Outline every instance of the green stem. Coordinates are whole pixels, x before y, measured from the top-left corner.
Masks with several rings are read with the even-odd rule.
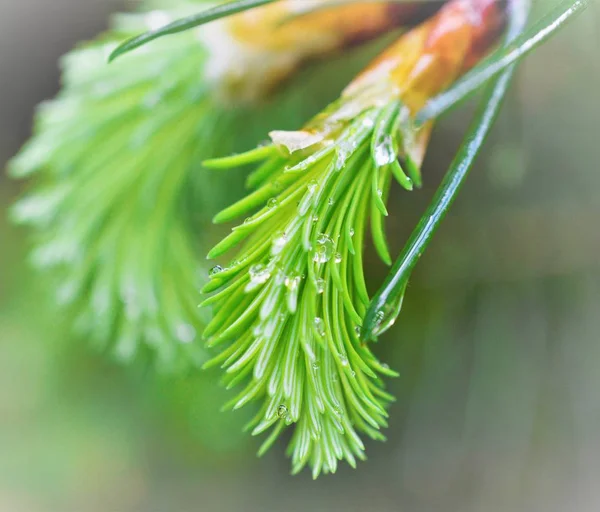
[[[393,324],[393,319],[387,318],[383,319],[382,315],[387,306],[399,303],[411,273],[447,212],[457,196],[496,119],[511,81],[516,65],[512,64],[497,80],[486,89],[481,105],[467,134],[445,177],[425,213],[419,222],[383,285],[375,295],[364,318],[361,334],[362,339],[368,340],[376,337],[382,320],[388,325]],[[529,0],[512,0],[510,14],[510,23],[506,37],[507,44],[525,29]],[[399,310],[395,308],[394,315],[399,314]]]
[[[166,35],[175,34],[234,14],[279,1],[280,0],[236,0],[217,6],[187,17],[182,18],[155,30],[149,31],[125,41],[114,50],[109,57],[109,62],[124,54],[144,45],[149,42]]]

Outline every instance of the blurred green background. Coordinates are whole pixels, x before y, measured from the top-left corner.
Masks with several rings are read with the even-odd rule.
[[[307,472],[290,478],[282,440],[260,461],[253,456],[259,442],[240,432],[247,413],[219,413],[227,393],[217,386],[218,375],[212,372],[174,377],[157,376],[146,363],[124,369],[91,350],[85,340],[72,337],[66,317],[54,307],[50,289],[26,263],[27,233],[10,225],[5,212],[27,185],[0,178],[0,512],[79,512],[296,511],[313,510],[443,512],[492,511],[596,511],[600,509],[600,228],[599,163],[600,17],[596,1],[588,12],[523,64],[498,124],[467,186],[414,275],[400,321],[374,350],[402,375],[388,384],[399,399],[391,409],[387,443],[368,443],[369,461],[313,482]],[[57,58],[79,40],[90,38],[104,27],[109,13],[124,7],[121,2],[104,0],[27,0],[4,5],[0,19],[0,166],[11,156],[28,136],[34,104],[55,94],[58,87]],[[388,232],[396,254],[425,206],[451,158],[473,109],[469,104],[439,123],[424,170],[426,186],[419,194],[394,193]],[[370,251],[366,259],[372,291],[387,272]],[[538,2],[537,12],[546,11],[549,2]]]

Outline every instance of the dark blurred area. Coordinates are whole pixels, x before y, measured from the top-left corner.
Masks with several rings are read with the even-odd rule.
[[[369,460],[354,470],[343,466],[336,475],[312,481],[308,472],[291,478],[282,439],[263,460],[254,458],[258,443],[240,430],[248,414],[218,412],[228,393],[218,387],[216,372],[173,377],[157,376],[146,363],[123,368],[91,350],[84,340],[72,338],[66,318],[52,304],[52,294],[26,261],[28,232],[10,225],[5,211],[28,185],[0,178],[0,512],[79,512],[296,511],[312,510],[441,512],[498,511],[596,511],[600,509],[600,241],[599,161],[600,19],[597,2],[589,10],[523,64],[495,130],[468,183],[420,265],[408,291],[405,309],[396,327],[374,350],[402,375],[388,384],[398,398],[391,410],[387,444],[368,442]],[[0,166],[13,155],[28,136],[35,104],[56,94],[59,81],[57,59],[79,40],[91,38],[105,27],[109,12],[133,5],[107,0],[27,0],[3,4],[0,20]],[[469,121],[473,106],[468,104],[439,123],[424,170],[426,186],[421,193],[392,195],[388,233],[394,253],[399,251],[442,176]],[[372,291],[385,276],[385,267],[369,251],[366,263]],[[545,12],[551,2],[538,2],[536,12]]]

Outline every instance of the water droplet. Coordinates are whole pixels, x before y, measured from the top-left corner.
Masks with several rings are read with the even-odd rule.
[[[351,371],[351,377],[355,378],[356,377],[356,373],[355,371]]]
[[[251,222],[252,220],[252,218],[251,217],[247,217],[246,219],[245,217],[244,224],[247,224]]]
[[[377,196],[381,198],[383,195],[383,191],[380,189],[378,189],[377,192]]]
[[[271,198],[267,203],[267,207],[270,209],[276,208],[279,204],[278,200],[275,198]]]
[[[392,138],[389,134],[382,134],[375,143],[373,150],[373,159],[376,166],[380,167],[392,163],[397,157]]]
[[[334,169],[337,173],[343,169],[347,162],[354,152],[356,148],[356,144],[351,141],[348,140],[340,142],[338,146],[336,152],[336,161],[334,165]]]
[[[209,276],[214,276],[220,273],[224,270],[222,266],[218,265],[217,265],[213,267],[212,267],[209,272]]]
[[[390,329],[394,324],[401,311],[404,296],[403,292],[399,294],[398,298],[389,303],[385,304],[377,313],[375,326],[373,330],[373,335],[378,336]]]
[[[196,335],[196,331],[192,325],[185,323],[181,323],[176,328],[176,336],[179,341],[186,344],[191,342],[195,339]]]
[[[336,253],[334,259],[335,263],[340,264],[342,260],[342,255],[340,253]]]
[[[337,172],[341,171],[346,163],[347,155],[345,152],[338,150],[335,164],[334,165],[334,170]]]
[[[312,364],[312,368],[315,372],[316,371],[320,368],[319,363],[318,361],[314,361]]]
[[[344,354],[340,354],[340,364],[345,367],[349,364],[347,356]]]
[[[342,416],[343,414],[343,412],[341,408],[339,407],[335,407],[334,409],[334,413],[338,416]]]
[[[321,278],[320,278],[315,281],[315,286],[317,293],[317,294],[321,294],[324,292],[325,288],[325,280]]]
[[[354,327],[354,331],[356,334],[356,335],[360,337],[361,331],[361,326],[358,326],[358,325]]]
[[[277,416],[284,421],[286,425],[290,425],[293,421],[293,420],[287,406],[286,406],[282,404],[278,406],[277,411]]]
[[[318,185],[318,182],[315,180],[310,181],[307,186],[309,192],[312,194],[314,193]]]
[[[315,317],[314,322],[315,328],[318,334],[322,337],[324,337],[326,333],[325,330],[325,325],[323,319],[319,317]]]
[[[349,236],[352,237],[354,236],[355,232],[354,228],[350,228],[349,231]]]
[[[280,253],[288,242],[288,238],[286,232],[281,232],[276,234],[273,240],[272,253],[274,256]]]
[[[335,204],[335,200],[333,198],[329,198],[328,200],[328,204],[329,206],[333,206]]]
[[[270,278],[271,274],[270,270],[266,266],[262,264],[257,264],[250,267],[249,271],[251,283],[256,286],[264,283]]]
[[[317,239],[316,243],[316,247],[314,251],[313,257],[313,261],[320,264],[328,262],[331,258],[333,254],[334,250],[334,242],[330,237],[325,234],[321,234]]]
[[[317,223],[319,219],[320,218],[316,215],[312,215],[311,220],[313,223]]]

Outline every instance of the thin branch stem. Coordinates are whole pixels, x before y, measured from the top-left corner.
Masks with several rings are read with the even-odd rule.
[[[235,0],[225,4],[210,8],[193,15],[179,19],[155,30],[149,31],[127,40],[117,47],[109,56],[109,63],[120,56],[163,36],[179,33],[198,26],[251,9],[279,1],[280,0]]]
[[[419,222],[383,285],[373,298],[365,316],[361,332],[361,338],[366,340],[375,338],[382,319],[381,315],[386,305],[398,303],[401,299],[407,282],[413,269],[457,196],[497,117],[514,73],[516,65],[512,63],[486,91],[480,107],[466,136],[445,177],[425,213]],[[507,31],[506,42],[509,43],[524,30],[529,8],[529,0],[513,0],[511,4],[510,25]],[[387,319],[389,325],[394,322]]]

